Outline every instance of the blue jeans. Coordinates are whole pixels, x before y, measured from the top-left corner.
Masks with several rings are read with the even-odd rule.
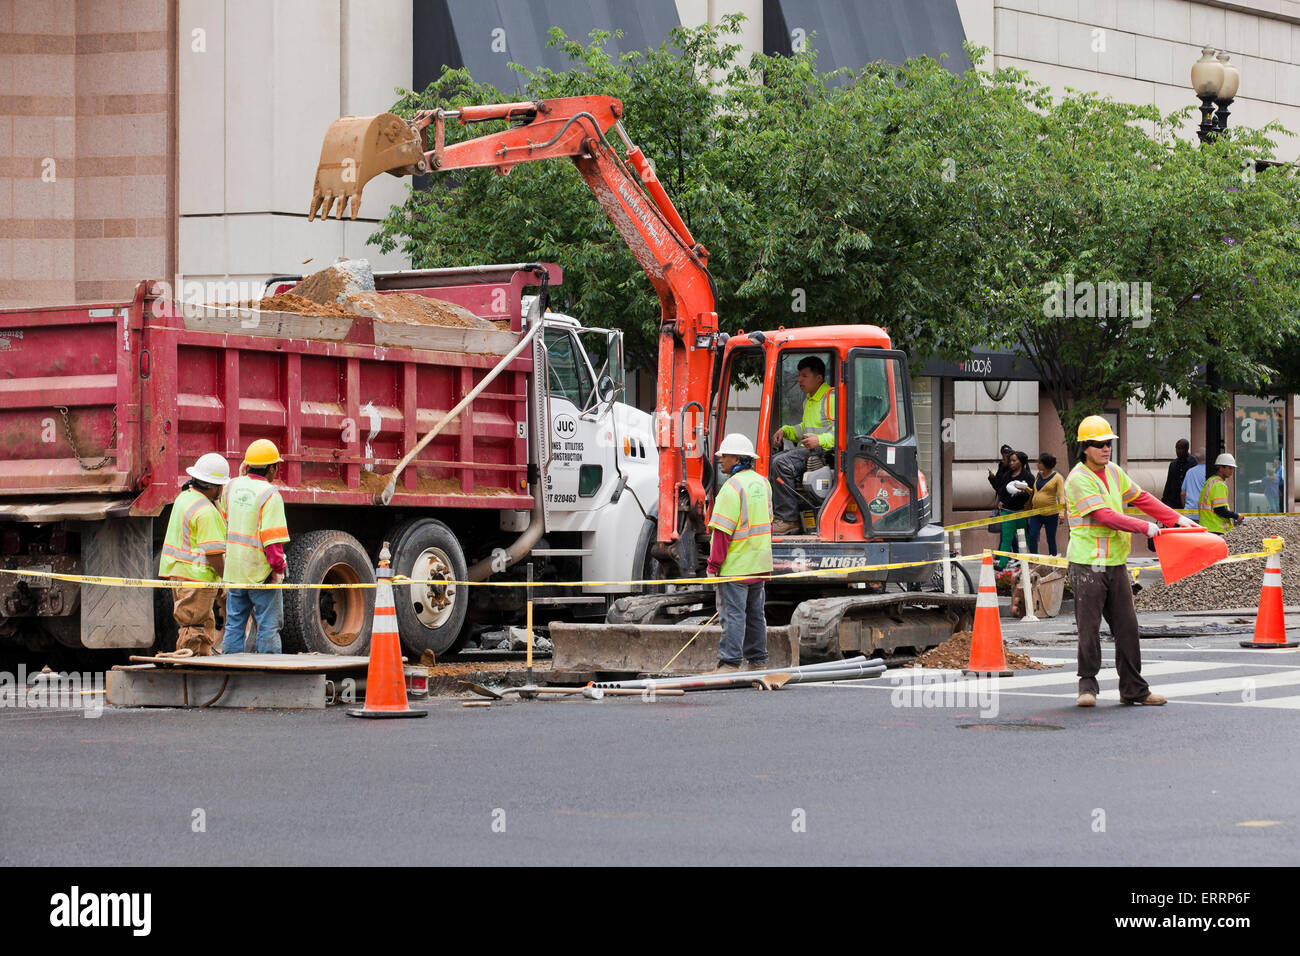
[[[249,612],[253,613],[257,630],[256,653],[282,653],[280,632],[283,616],[283,591],[276,589],[253,589],[231,588],[228,592],[226,607],[226,620],[223,640],[222,653],[229,654],[243,653],[245,645],[245,631]]]
[[[718,600],[722,631],[718,652],[718,659],[737,665],[743,659],[750,661],[763,661],[767,660],[765,608],[765,582],[759,581],[754,583],[726,582],[717,584]]]
[[[1056,537],[1059,515],[1055,514],[1048,515],[1036,515],[1028,517],[1027,542],[1030,554],[1036,553],[1038,549],[1038,540],[1040,528],[1045,530],[1047,543],[1050,555],[1057,556]]]

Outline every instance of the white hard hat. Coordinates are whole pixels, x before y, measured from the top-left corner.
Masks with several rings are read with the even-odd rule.
[[[725,436],[717,449],[717,455],[728,454],[740,457],[757,458],[758,456],[752,441],[747,437],[738,433],[733,433]]]
[[[223,456],[217,453],[207,453],[200,457],[194,465],[185,470],[191,477],[208,484],[225,485],[230,481],[229,464]]]
[[[1237,468],[1237,463],[1233,455],[1227,453],[1223,453],[1216,458],[1215,465],[1216,467],[1223,466],[1228,466],[1233,468]]]

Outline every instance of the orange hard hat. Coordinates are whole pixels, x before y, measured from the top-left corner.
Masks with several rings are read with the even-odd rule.
[[[275,444],[267,439],[257,439],[248,446],[244,459],[246,464],[256,467],[269,466],[283,461]]]

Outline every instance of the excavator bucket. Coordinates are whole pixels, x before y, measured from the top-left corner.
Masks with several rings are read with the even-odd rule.
[[[406,121],[392,112],[373,116],[347,116],[334,121],[326,133],[315,178],[309,216],[310,221],[318,214],[327,219],[333,206],[339,220],[350,203],[350,218],[356,218],[365,184],[384,171],[398,177],[427,172],[422,136]]]

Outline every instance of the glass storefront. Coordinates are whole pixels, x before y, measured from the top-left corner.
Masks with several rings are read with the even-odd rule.
[[[1285,485],[1284,413],[1286,404],[1281,400],[1242,395],[1237,395],[1234,400],[1235,456],[1238,466],[1235,476],[1234,510],[1243,513],[1272,513],[1286,510],[1287,492]]]

